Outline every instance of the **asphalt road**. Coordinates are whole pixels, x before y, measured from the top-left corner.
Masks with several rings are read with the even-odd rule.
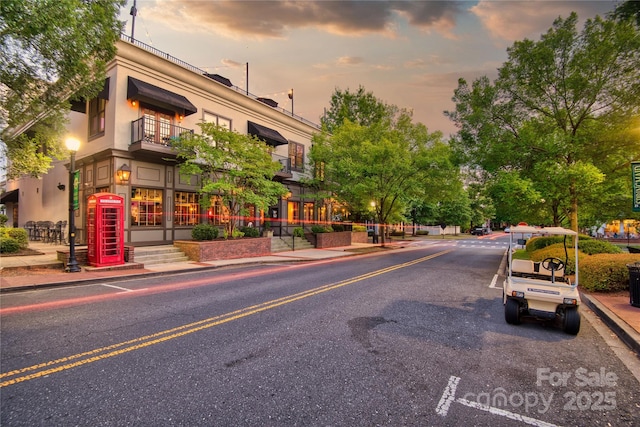
[[[257,266],[3,295],[0,305],[1,334],[0,421],[1,426],[369,426],[378,425],[401,426],[464,425],[487,426],[535,425],[638,425],[640,414],[640,383],[585,315],[579,335],[570,337],[551,325],[531,323],[515,326],[504,323],[500,277],[495,276],[505,252],[502,243],[429,242],[386,253],[313,263]]]

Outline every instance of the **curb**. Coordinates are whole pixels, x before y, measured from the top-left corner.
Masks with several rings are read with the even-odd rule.
[[[581,293],[581,298],[584,303],[601,318],[601,319],[626,345],[640,357],[640,334],[638,333],[615,314],[606,307],[595,298],[589,298],[588,295]]]
[[[65,286],[81,285],[88,284],[108,282],[121,281],[125,279],[131,279],[157,277],[192,272],[199,272],[214,269],[232,267],[234,266],[224,265],[217,266],[207,266],[156,272],[151,271],[119,276],[108,276],[96,278],[77,279],[75,280],[71,279],[58,282],[53,282],[42,284],[23,285],[4,288],[0,288],[0,294],[18,292],[39,289],[47,289]],[[242,266],[261,264],[263,262],[257,261],[252,263],[236,264]]]

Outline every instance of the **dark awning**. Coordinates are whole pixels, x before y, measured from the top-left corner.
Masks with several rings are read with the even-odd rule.
[[[3,193],[5,194],[0,195],[0,202],[1,204],[12,203],[18,203],[19,195],[19,189],[15,189],[15,190],[10,191]]]
[[[71,110],[85,114],[86,114],[86,99],[82,98],[77,100],[71,100]],[[111,78],[107,77],[104,82],[102,90],[97,94],[97,98],[108,100],[109,98],[110,79]]]
[[[185,97],[167,90],[128,76],[128,84],[127,99],[135,99],[159,107],[167,109],[186,116],[193,114],[197,112],[197,108]]]
[[[255,136],[264,141],[268,144],[274,146],[284,145],[288,145],[288,140],[283,137],[279,132],[270,128],[248,121],[248,133]]]

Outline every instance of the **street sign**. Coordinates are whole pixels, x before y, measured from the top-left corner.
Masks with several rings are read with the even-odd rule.
[[[79,170],[78,171],[74,171],[73,176],[73,209],[74,211],[79,209],[79,177],[80,173]]]
[[[635,212],[640,212],[640,162],[631,162],[632,172],[632,181],[633,199],[633,203],[632,210]]]

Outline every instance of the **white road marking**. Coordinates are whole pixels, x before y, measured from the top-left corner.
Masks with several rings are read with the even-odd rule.
[[[527,424],[532,425],[539,427],[558,427],[557,425],[549,423],[543,421],[513,413],[499,408],[484,405],[477,402],[470,401],[466,399],[459,398],[455,401],[466,406],[488,412],[497,415],[503,416],[510,419],[523,422]]]
[[[438,404],[436,408],[436,413],[444,417],[447,415],[449,408],[451,404],[455,399],[455,394],[457,386],[461,377],[451,376],[447,385]]]
[[[98,284],[98,285],[112,288],[120,290],[126,292],[134,292],[134,290],[117,286],[104,283],[100,283],[102,284]]]
[[[498,276],[496,273],[493,277],[493,278],[489,287],[489,288],[496,289],[502,289],[495,286],[497,282]]]
[[[514,420],[539,427],[558,427],[557,425],[549,423],[529,417],[521,415],[498,408],[485,405],[462,398],[456,398],[455,396],[456,390],[461,378],[455,376],[451,376],[438,404],[436,408],[436,413],[444,417],[447,415],[451,405],[451,403],[456,402],[468,407],[477,409]]]

